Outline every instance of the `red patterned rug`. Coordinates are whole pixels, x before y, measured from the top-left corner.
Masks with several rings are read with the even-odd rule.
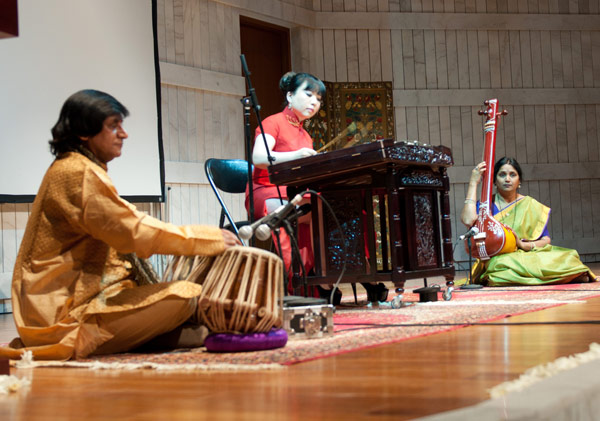
[[[353,298],[347,297],[334,315],[334,336],[325,338],[304,340],[298,339],[289,340],[285,347],[269,351],[234,353],[209,353],[203,348],[156,354],[140,354],[132,353],[105,356],[73,362],[42,362],[37,364],[47,366],[72,366],[105,369],[126,369],[149,368],[163,370],[251,370],[276,369],[284,366],[334,355],[401,341],[451,330],[560,305],[582,303],[588,298],[600,296],[600,283],[531,287],[484,288],[479,290],[457,290],[450,301],[443,301],[440,293],[437,302],[419,303],[418,294],[406,293],[403,302],[411,304],[398,310],[385,305],[378,308],[366,307],[366,295],[359,296],[359,306],[353,305]]]

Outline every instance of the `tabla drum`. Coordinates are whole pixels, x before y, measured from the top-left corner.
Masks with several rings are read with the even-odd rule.
[[[262,332],[268,332],[273,328],[281,328],[283,321],[283,263],[280,257],[270,252],[257,248],[242,246],[236,246],[228,249],[222,254],[216,257],[202,283],[203,288],[199,301],[199,315],[206,326],[213,332],[249,333]]]

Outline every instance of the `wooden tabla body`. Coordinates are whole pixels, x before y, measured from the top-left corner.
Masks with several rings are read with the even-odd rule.
[[[216,257],[202,284],[203,288],[199,301],[199,314],[206,326],[213,332],[226,332],[243,333],[266,332],[282,326],[283,320],[282,302],[283,298],[283,262],[277,255],[261,249],[250,247],[236,246],[226,250],[223,254]]]

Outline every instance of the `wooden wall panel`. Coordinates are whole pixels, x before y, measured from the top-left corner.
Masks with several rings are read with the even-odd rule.
[[[456,31],[446,31],[445,37],[446,41],[446,49],[447,65],[446,65],[448,77],[448,88],[454,89],[459,88],[459,75],[457,41]]]
[[[359,52],[358,43],[357,32],[353,30],[345,31],[346,58],[347,56],[347,81],[360,81],[359,72]]]
[[[598,1],[498,0],[477,1],[471,0],[327,0],[300,1],[286,0],[286,4],[325,13],[372,13],[374,26],[302,28],[302,35],[293,39],[292,51],[303,58],[294,62],[328,81],[369,81],[392,80],[394,89],[428,91],[458,89],[467,92],[474,89],[531,89],[534,96],[537,89],[588,88],[600,87],[600,36],[597,30],[562,27],[530,28],[510,25],[519,15],[556,14],[579,16],[598,14]],[[599,105],[591,103],[504,103],[500,104],[510,112],[501,122],[497,135],[497,156],[514,155],[524,164],[573,164],[600,161]],[[241,1],[238,8],[211,1],[160,0],[165,11],[160,17],[164,31],[160,33],[161,59],[222,72],[236,73],[235,64],[236,37],[227,35],[226,28],[238,28],[233,19],[244,11]],[[169,116],[162,119],[168,123],[167,159],[177,161],[191,159],[201,164],[206,157],[224,155],[237,145],[225,116],[236,112],[236,106],[219,94],[168,86],[163,104]],[[394,104],[397,137],[452,146],[456,169],[470,167],[480,161],[482,154],[482,119],[475,114],[481,104],[422,104],[406,102]],[[600,186],[597,179],[569,179],[569,174],[555,173],[551,179],[539,179],[528,174],[523,189],[553,207],[552,233],[556,241],[599,236],[597,228],[587,229],[583,221],[593,220],[592,201],[598,198]],[[411,29],[378,27],[376,13],[420,13],[511,14],[506,26],[474,29],[420,28]],[[465,188],[464,180],[452,180],[452,227],[457,234],[463,227],[457,219],[462,206]],[[202,188],[185,189],[178,185],[176,205],[202,195]],[[281,22],[274,14],[275,23],[294,28],[294,22]],[[230,143],[212,142],[208,138],[226,139]],[[175,212],[181,220],[194,216]],[[600,252],[589,249],[590,256],[597,256]]]
[[[597,85],[592,40],[597,36],[595,31],[554,31],[550,29],[545,31],[518,30],[496,31],[437,31],[431,39],[427,30],[392,30],[392,44],[395,58],[393,76],[396,89],[436,90],[441,88],[454,87],[467,90],[483,87],[515,89],[567,88],[590,87]],[[532,101],[532,105],[502,104],[510,113],[503,120],[498,133],[497,156],[514,155],[523,163],[561,163],[598,162],[598,105],[581,103],[553,104]],[[456,166],[471,165],[480,159],[482,146],[481,120],[474,116],[477,106],[455,108],[451,106],[443,113],[433,111],[437,107],[428,106],[427,118],[420,107],[404,103],[396,105],[398,134],[406,134],[409,138],[416,133],[423,142],[435,141],[452,145]],[[569,175],[557,172],[552,179],[527,182],[526,191],[553,207],[553,227],[555,242],[565,241],[569,244],[579,244],[576,239],[594,235],[594,230],[583,222],[590,219],[592,214],[591,197],[597,189],[597,180],[568,180]],[[506,7],[505,13],[537,13],[539,9],[547,10],[548,6],[530,2],[526,10],[514,2]],[[457,218],[462,206],[455,193],[453,201],[453,218]],[[423,3],[411,2],[411,10],[419,9]],[[454,191],[461,191],[457,179],[452,181]],[[597,249],[589,249],[590,256],[597,256]],[[453,230],[462,227],[453,219]]]
[[[369,36],[368,31],[364,30],[357,30],[358,47],[359,55],[359,81],[367,82],[371,80],[370,71],[369,40]]]
[[[447,54],[446,35],[444,31],[440,30],[435,31],[435,45],[433,49],[435,52],[436,67],[435,68],[437,89],[447,89],[449,85],[448,84],[448,67]]]
[[[3,271],[8,272],[14,264],[16,258],[17,250],[15,242],[16,237],[15,232],[15,214],[16,210],[15,205],[9,203],[0,205],[0,209],[2,214],[1,224],[2,234],[2,248],[1,263]]]
[[[238,96],[200,89],[169,85],[162,86],[163,137],[166,161],[172,164],[183,163],[198,163],[197,172],[203,171],[203,163],[208,158],[244,158],[244,145],[242,108]],[[221,3],[207,0],[164,0],[158,14],[159,39],[164,39],[164,48],[160,55],[167,62],[224,74],[240,76],[239,10]],[[163,218],[177,224],[195,223],[214,224],[218,222],[220,207],[208,184],[169,183],[169,174],[167,174],[168,195]],[[231,200],[231,210],[237,218],[245,218],[243,196]],[[296,0],[286,3],[302,7],[313,6],[304,0]]]

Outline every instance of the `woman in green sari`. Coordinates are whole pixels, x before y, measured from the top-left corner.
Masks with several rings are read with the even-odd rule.
[[[522,170],[516,159],[504,157],[497,161],[494,167],[494,183],[496,187],[496,193],[493,197],[492,213],[495,219],[511,228],[516,236],[517,248],[515,252],[498,255],[485,262],[477,261],[472,270],[472,282],[493,286],[561,284],[572,282],[585,282],[599,280],[580,260],[577,251],[552,245],[547,226],[551,209],[528,196],[524,196],[518,193],[522,179]],[[466,199],[461,215],[461,220],[467,227],[471,227],[477,219],[479,203],[476,199],[476,191],[486,167],[486,163],[482,162],[473,169],[470,179]]]

